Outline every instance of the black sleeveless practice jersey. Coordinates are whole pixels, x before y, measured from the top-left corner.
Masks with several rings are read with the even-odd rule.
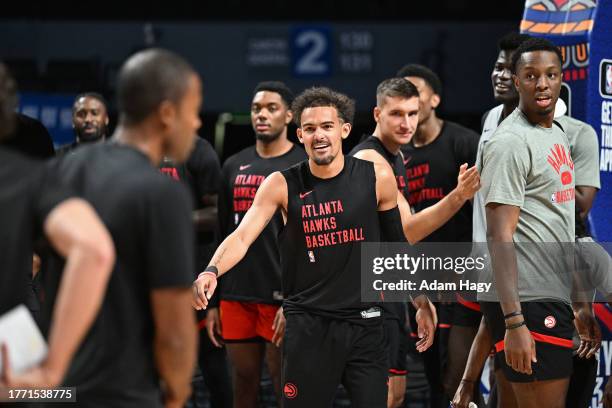
[[[252,204],[257,190],[266,177],[274,172],[286,169],[307,158],[304,150],[294,145],[286,154],[271,158],[262,158],[257,154],[255,146],[251,146],[228,158],[223,166],[218,202],[218,211],[221,240],[235,230]],[[283,226],[282,214],[279,210],[260,235],[253,243],[242,260],[220,279],[221,290],[220,295],[221,299],[236,301],[275,304],[280,304],[283,299],[281,288],[281,268],[278,244],[278,236]]]
[[[394,154],[387,150],[379,138],[371,135],[352,149],[349,155],[353,156],[360,151],[365,150],[373,150],[380,154],[390,165],[394,173],[397,183],[398,189],[407,200],[408,198],[408,192],[405,175],[405,169],[401,154]],[[385,302],[381,304],[384,311],[384,317],[390,319],[398,319],[405,322],[405,304],[398,302]]]
[[[286,314],[308,312],[332,318],[346,319],[365,324],[379,320],[364,312],[374,305],[361,302],[361,273],[360,244],[365,241],[378,242],[380,238],[380,228],[377,213],[376,181],[373,163],[347,156],[342,171],[333,178],[321,179],[311,174],[307,160],[282,172],[287,182],[288,196],[287,221],[280,240],[283,271],[284,310]]]

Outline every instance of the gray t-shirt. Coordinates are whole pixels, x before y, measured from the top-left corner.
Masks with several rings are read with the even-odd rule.
[[[599,153],[598,138],[594,129],[588,124],[579,120],[566,116],[555,118],[562,126],[568,138],[571,150],[571,155],[575,165],[575,185],[593,187],[600,189]]]
[[[528,122],[521,110],[517,109],[501,123],[488,142],[482,146],[481,181],[484,204],[496,203],[520,207],[519,219],[513,238],[516,249],[519,278],[518,290],[521,301],[545,299],[557,299],[570,302],[570,292],[568,260],[562,256],[564,248],[560,243],[572,243],[574,239],[575,192],[574,187],[574,165],[571,158],[568,138],[558,126],[554,125],[550,128],[535,126]],[[490,294],[485,294],[478,300],[497,300]]]

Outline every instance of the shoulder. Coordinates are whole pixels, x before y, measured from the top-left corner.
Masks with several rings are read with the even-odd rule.
[[[386,159],[377,151],[368,146],[369,147],[356,151],[352,152],[351,156],[355,158],[372,162],[377,163],[387,163]]]
[[[395,180],[395,176],[392,169],[388,163],[386,161],[382,162],[374,162],[373,164],[376,177],[377,181],[386,182],[388,181],[393,183],[395,185],[396,181]]]
[[[223,168],[230,167],[234,167],[240,164],[245,164],[241,162],[254,156],[255,146],[249,146],[234,154],[230,156],[225,160]]]

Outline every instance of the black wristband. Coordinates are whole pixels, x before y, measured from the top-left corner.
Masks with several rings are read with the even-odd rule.
[[[526,321],[524,319],[522,322],[510,325],[505,327],[507,331],[508,330],[512,330],[521,327],[521,326],[526,325]]]
[[[215,276],[218,276],[218,268],[216,266],[210,265],[208,266],[207,266],[203,272],[209,272],[214,273]]]
[[[522,312],[520,311],[516,311],[509,313],[505,315],[504,316],[504,320],[506,320],[513,317],[522,315]]]

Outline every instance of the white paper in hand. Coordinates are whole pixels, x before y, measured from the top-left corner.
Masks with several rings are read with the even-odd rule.
[[[20,305],[0,317],[0,344],[5,344],[8,348],[8,352],[11,369],[15,374],[19,374],[41,363],[47,355],[48,349],[44,339],[30,313],[24,305]],[[0,372],[2,369],[3,362],[0,357]]]

